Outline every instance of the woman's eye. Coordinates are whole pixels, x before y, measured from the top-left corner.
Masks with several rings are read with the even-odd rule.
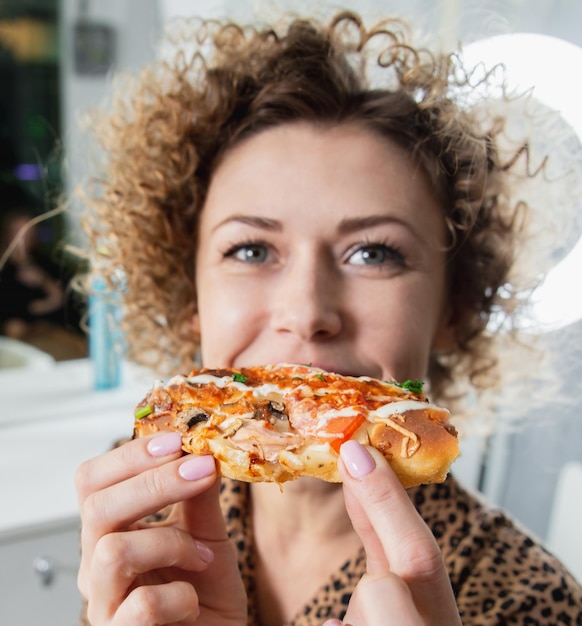
[[[404,265],[404,258],[398,250],[390,246],[382,244],[372,244],[359,247],[356,251],[351,254],[349,258],[349,263],[353,265],[383,265],[388,264],[402,266]]]
[[[266,246],[262,244],[241,244],[243,245],[238,245],[230,249],[225,255],[227,257],[233,258],[239,261],[249,263],[261,263],[267,260],[268,254],[268,250]]]

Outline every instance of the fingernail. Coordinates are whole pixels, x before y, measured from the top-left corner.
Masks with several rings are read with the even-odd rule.
[[[190,458],[179,466],[179,473],[186,481],[194,481],[214,474],[216,470],[214,458],[209,455],[203,456],[195,456]]]
[[[340,447],[340,455],[345,466],[351,476],[355,478],[360,478],[372,472],[375,467],[375,463],[373,459],[366,449],[356,440],[348,440]]]
[[[182,445],[182,438],[180,433],[174,432],[170,432],[157,436],[149,441],[147,445],[148,452],[153,456],[156,457],[162,456],[174,453],[180,450]]]
[[[214,559],[214,553],[207,545],[197,541],[195,541],[199,558],[205,563],[211,563]]]

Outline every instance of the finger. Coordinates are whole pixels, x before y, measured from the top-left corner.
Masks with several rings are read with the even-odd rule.
[[[81,563],[77,578],[79,590],[86,598],[90,597],[89,581],[93,580],[91,573],[96,570],[93,565],[99,543],[106,540],[110,535],[119,537],[123,534],[115,531],[123,530],[124,523],[120,523],[118,518],[112,510],[107,520],[95,519],[99,515],[85,510],[82,515],[81,536]],[[223,518],[220,513],[220,508],[218,504],[213,509],[219,513],[208,513],[208,519],[212,520],[215,531],[215,538],[221,540],[226,534]],[[97,508],[103,506],[111,509],[115,506],[115,495],[107,497],[103,494],[98,494],[103,497],[88,498],[88,504]],[[109,572],[110,579],[115,581],[114,571],[111,565],[97,570]],[[137,531],[127,533],[128,537],[139,537],[145,541],[150,534],[136,534]],[[217,501],[219,484],[214,490],[214,497]],[[180,527],[180,519],[174,522],[177,531]],[[122,551],[121,556],[124,562],[120,565],[125,568],[125,559]],[[163,530],[164,527],[151,527],[152,532],[157,529]],[[204,480],[198,487],[199,490],[204,488]],[[112,499],[114,504],[107,504],[107,499]],[[152,554],[148,549],[143,555]],[[209,479],[218,483],[212,475]],[[137,516],[140,517],[141,512],[138,508]],[[119,528],[115,528],[117,522]],[[138,532],[144,532],[147,528]],[[130,508],[130,503],[126,506]],[[206,510],[203,505],[202,510]]]
[[[369,573],[373,575],[394,574],[401,578],[409,587],[419,612],[433,623],[460,623],[449,579],[438,544],[415,508],[382,454],[372,448],[365,448],[355,441],[345,443],[340,450],[341,459],[340,468],[346,494],[346,503],[354,528],[361,538],[371,565]],[[374,554],[379,548],[387,561],[382,572],[382,559]]]
[[[90,494],[85,500],[82,506],[83,529],[90,529],[99,536],[107,533],[126,528],[137,521],[164,508],[169,505],[194,497],[210,487],[217,479],[215,462],[212,456],[190,456],[190,455],[148,470],[103,490]]]
[[[103,536],[109,533],[126,529],[138,520],[176,502],[192,498],[210,487],[216,481],[216,469],[213,457],[185,457],[147,471],[123,482],[88,496],[81,508],[81,566],[79,572],[79,585],[81,589],[91,561],[96,543]]]
[[[94,614],[97,618],[96,623],[102,623],[112,616],[140,575],[165,568],[175,568],[188,571],[204,571],[214,558],[212,550],[204,544],[195,540],[185,532],[171,527],[163,528],[159,527],[130,532],[108,534],[98,542],[91,564],[89,596],[96,607]]]
[[[383,456],[372,448],[365,448],[354,439],[342,445],[340,451],[342,462],[340,466],[347,496],[346,505],[352,506],[350,513],[354,515],[353,523],[356,530],[363,533],[362,540],[371,540],[370,536],[375,534],[387,559],[391,571],[405,578],[423,576],[431,579],[436,571],[441,572],[441,554],[435,540]]]
[[[87,461],[80,465],[75,475],[75,482],[80,506],[89,494],[106,488],[138,474],[150,468],[155,467],[167,462],[171,457],[178,458],[182,453],[182,439],[179,433],[172,432],[159,435],[153,435],[128,442],[101,455]]]
[[[130,625],[151,626],[159,626],[165,624],[194,624],[200,613],[197,593],[190,583],[180,581],[173,582],[159,585],[139,587],[133,590],[125,601],[119,608],[110,626],[126,626]]]
[[[359,501],[354,495],[344,479],[344,496],[346,507],[354,526],[361,540],[367,555],[366,566],[369,574],[390,572],[390,566],[383,545],[366,512]],[[342,467],[353,477],[362,477],[373,471],[376,467],[374,459],[359,445],[348,444],[341,455],[345,461],[340,460],[340,472]]]
[[[176,525],[195,536],[203,542],[213,542],[226,540],[228,536],[219,497],[220,489],[220,480],[216,480],[212,485],[194,497],[187,500],[174,507],[168,522]]]
[[[366,553],[366,571],[370,574],[378,574],[385,573],[390,571],[390,564],[385,551],[384,546],[361,504],[349,489],[344,484],[344,496],[345,504],[353,525],[361,541]]]
[[[380,576],[365,575],[358,585],[344,619],[344,624],[360,624],[368,626],[384,626],[388,625],[409,626],[423,626],[423,621],[416,608],[410,590],[401,578],[393,574],[388,573]],[[440,624],[442,622],[431,622]]]
[[[196,582],[196,589],[200,597],[205,599],[204,604],[219,612],[224,612],[225,608],[219,599],[214,599],[216,595],[215,589],[231,585],[232,592],[230,596],[235,598],[240,580],[237,555],[228,536],[225,520],[220,504],[219,496],[220,488],[220,481],[216,481],[214,485],[196,497],[175,506],[168,521],[176,524],[211,548],[215,556],[213,563]],[[234,580],[232,574],[236,572]]]

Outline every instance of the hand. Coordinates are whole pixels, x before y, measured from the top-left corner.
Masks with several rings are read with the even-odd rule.
[[[219,488],[214,459],[210,456],[182,456],[180,435],[175,432],[132,441],[82,465],[77,472],[76,480],[82,524],[82,556],[78,579],[80,591],[88,603],[88,619],[93,626],[149,626],[165,624],[246,625],[246,598],[234,551],[228,539],[218,499]],[[170,516],[160,524],[146,524],[143,518],[163,509],[172,504]]]
[[[358,626],[462,626],[445,565],[435,539],[416,510],[385,459],[377,450],[362,447],[357,441],[348,441],[341,447],[339,468],[344,484],[344,492],[347,511],[366,551],[367,571],[358,584],[350,601],[343,624]],[[340,626],[339,620],[330,620],[323,626]]]

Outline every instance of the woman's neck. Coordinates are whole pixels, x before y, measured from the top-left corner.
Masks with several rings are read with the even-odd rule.
[[[345,509],[341,486],[326,483],[312,479],[301,479],[283,485],[283,491],[275,484],[262,483],[251,485],[251,506],[254,532],[255,568],[259,625],[264,626],[276,626],[292,620],[297,613],[314,595],[326,580],[357,552],[361,545]]]
[[[264,532],[280,534],[289,537],[304,535],[315,540],[324,536],[327,542],[333,536],[343,536],[354,532],[345,508],[341,485],[324,482],[316,479],[306,478],[280,485],[272,483],[256,483],[251,485],[251,502],[254,525]]]

